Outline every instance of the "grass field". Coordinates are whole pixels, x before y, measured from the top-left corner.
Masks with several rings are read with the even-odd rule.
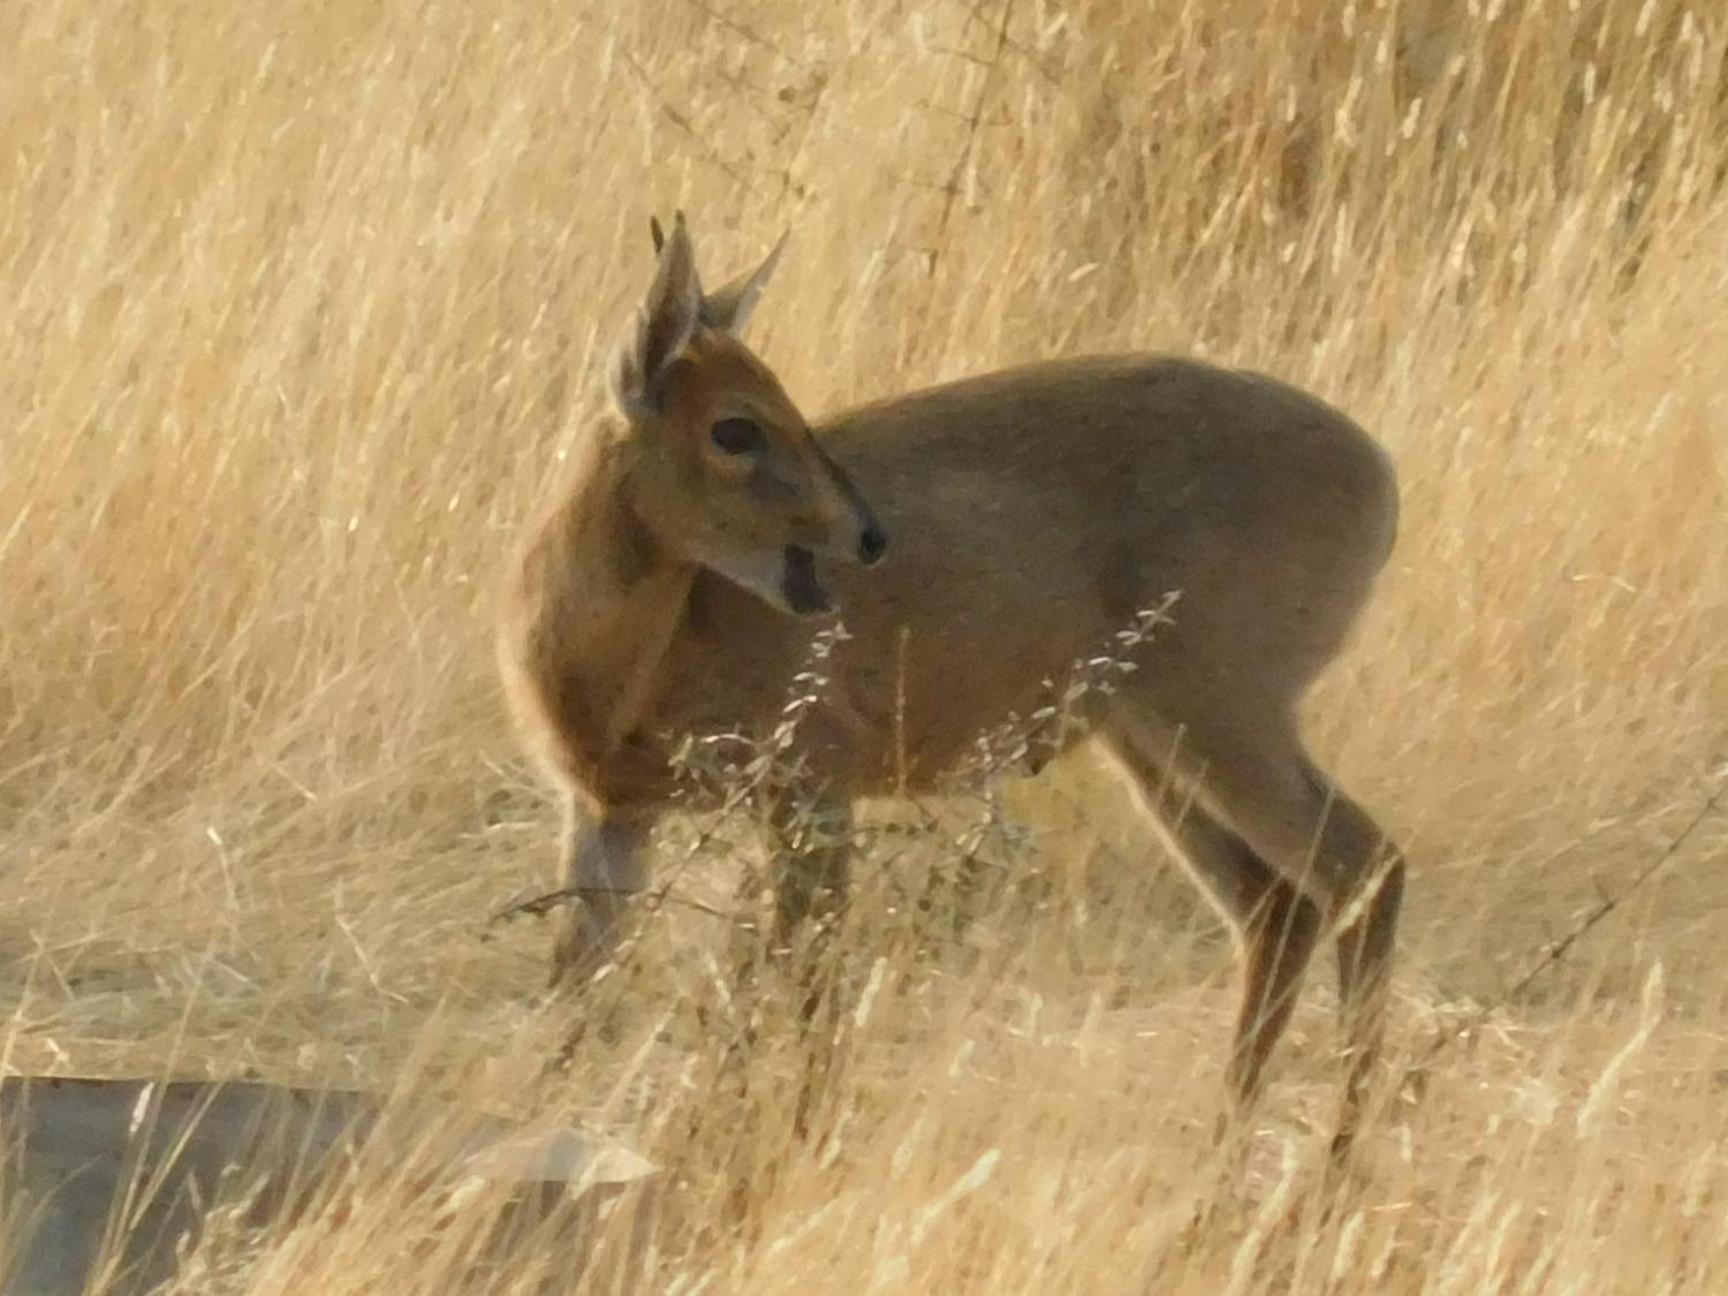
[[[611,1130],[669,1168],[653,1218],[609,1217],[601,1251],[647,1236],[646,1289],[671,1292],[1704,1292],[1728,1290],[1728,977],[1728,811],[1716,813],[1559,963],[1509,998],[1525,968],[1662,854],[1722,780],[1728,743],[1728,14],[1680,1],[937,0],[399,3],[40,0],[0,11],[0,977],[8,1068],[116,1075],[159,1072],[417,1088]],[[492,674],[494,579],[518,529],[604,401],[606,357],[651,268],[646,220],[684,207],[714,273],[792,237],[752,338],[808,412],[1030,357],[1126,347],[1179,351],[1275,372],[1338,403],[1386,442],[1402,474],[1403,535],[1367,622],[1313,701],[1315,745],[1407,845],[1414,867],[1394,1012],[1388,1105],[1342,1190],[1318,1190],[1336,1064],[1327,977],[1311,986],[1241,1165],[1209,1150],[1235,996],[1228,939],[1138,826],[1112,778],[1082,755],[1008,794],[1013,870],[960,939],[908,919],[904,879],[873,874],[847,927],[845,963],[861,989],[831,1041],[805,1049],[776,1001],[729,985],[722,921],[682,905],[659,915],[626,965],[579,1003],[542,994],[550,930],[488,915],[552,882],[555,814],[516,750]],[[460,1268],[486,1211],[431,1242],[415,1205],[383,1200],[232,1275],[235,1292],[509,1291]],[[723,908],[728,860],[710,846],[679,888]],[[805,1140],[788,1115],[813,1060],[828,1077]],[[956,851],[931,829],[911,867],[940,870]],[[581,1022],[569,1068],[544,1071]]]

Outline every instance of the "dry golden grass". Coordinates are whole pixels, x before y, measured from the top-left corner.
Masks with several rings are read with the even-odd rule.
[[[1218,1164],[1207,1145],[1234,998],[1222,933],[1081,759],[1017,795],[1038,836],[965,940],[921,952],[889,882],[866,887],[844,951],[858,991],[833,1048],[804,1049],[774,1001],[736,998],[712,918],[673,912],[581,1007],[540,996],[548,932],[486,915],[551,878],[552,815],[517,756],[490,675],[490,585],[515,530],[603,399],[604,357],[648,266],[647,214],[686,207],[711,267],[739,264],[789,224],[794,239],[754,339],[809,411],[1031,356],[1130,346],[1177,350],[1275,371],[1340,403],[1391,447],[1404,481],[1404,534],[1367,626],[1314,705],[1318,744],[1409,847],[1416,867],[1398,979],[1395,1063],[1421,1055],[1438,1026],[1496,1001],[1543,945],[1658,854],[1728,756],[1728,206],[1728,16],[1682,0],[972,3],[799,5],[788,0],[366,5],[47,0],[0,11],[0,916],[9,1067],[415,1084],[609,1127],[670,1166],[641,1285],[661,1291],[1653,1292],[1727,1290],[1723,814],[1555,969],[1395,1098],[1330,1214],[1314,1165],[1336,1075],[1325,977],[1315,978],[1242,1166]],[[233,1286],[251,1292],[444,1292],[460,1287],[461,1240],[383,1202],[326,1237],[290,1239]],[[788,1116],[812,1056],[834,1068],[803,1142]],[[579,1015],[587,1027],[568,1073],[540,1075]],[[752,1012],[764,1026],[745,1062],[732,1050]]]

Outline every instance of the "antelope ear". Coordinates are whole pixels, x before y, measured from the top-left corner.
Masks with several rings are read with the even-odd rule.
[[[680,213],[669,236],[662,239],[656,276],[618,353],[613,380],[614,394],[621,410],[634,421],[651,414],[659,408],[662,382],[668,368],[682,351],[702,321],[702,294],[690,238]]]
[[[755,270],[728,283],[712,294],[703,298],[701,306],[701,320],[703,324],[736,336],[745,328],[765,286],[773,274],[786,242],[787,234],[783,233],[761,264]]]

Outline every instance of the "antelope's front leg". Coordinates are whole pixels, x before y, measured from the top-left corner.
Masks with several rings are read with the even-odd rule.
[[[636,897],[647,887],[648,873],[642,850],[651,823],[647,818],[615,815],[598,818],[572,800],[567,805],[563,845],[564,884],[572,898],[564,928],[555,945],[550,985],[585,982],[611,960],[617,948],[621,926]]]
[[[788,794],[769,813],[775,849],[774,876],[776,903],[774,942],[776,949],[791,949],[806,921],[816,924],[820,931],[833,927],[844,907],[849,886],[852,843],[852,812],[847,800],[813,795]]]

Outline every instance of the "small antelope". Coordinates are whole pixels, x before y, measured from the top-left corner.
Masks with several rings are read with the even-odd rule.
[[[798,730],[808,795],[838,832],[778,869],[781,934],[846,885],[845,833],[853,798],[929,789],[985,728],[1037,707],[1047,685],[1172,590],[1182,593],[1173,624],[1162,625],[1114,692],[1093,699],[1091,722],[1192,874],[1240,938],[1247,982],[1227,1077],[1239,1109],[1253,1100],[1315,944],[1335,928],[1350,1063],[1340,1144],[1347,1143],[1380,1036],[1385,984],[1404,882],[1403,858],[1373,820],[1314,764],[1299,735],[1298,701],[1343,643],[1394,543],[1398,494],[1389,458],[1346,415],[1274,379],[1181,359],[1132,355],[1037,363],[864,406],[812,427],[740,335],[779,254],[711,295],[702,291],[682,215],[667,236],[654,224],[658,271],[617,358],[613,387],[620,417],[584,440],[570,481],[532,533],[513,570],[499,632],[502,670],[513,708],[565,803],[564,871],[579,904],[557,944],[553,977],[591,972],[609,956],[630,895],[646,888],[643,837],[673,795],[672,740],[678,734],[772,729],[817,618],[842,609],[849,636],[832,647],[827,694]]]

